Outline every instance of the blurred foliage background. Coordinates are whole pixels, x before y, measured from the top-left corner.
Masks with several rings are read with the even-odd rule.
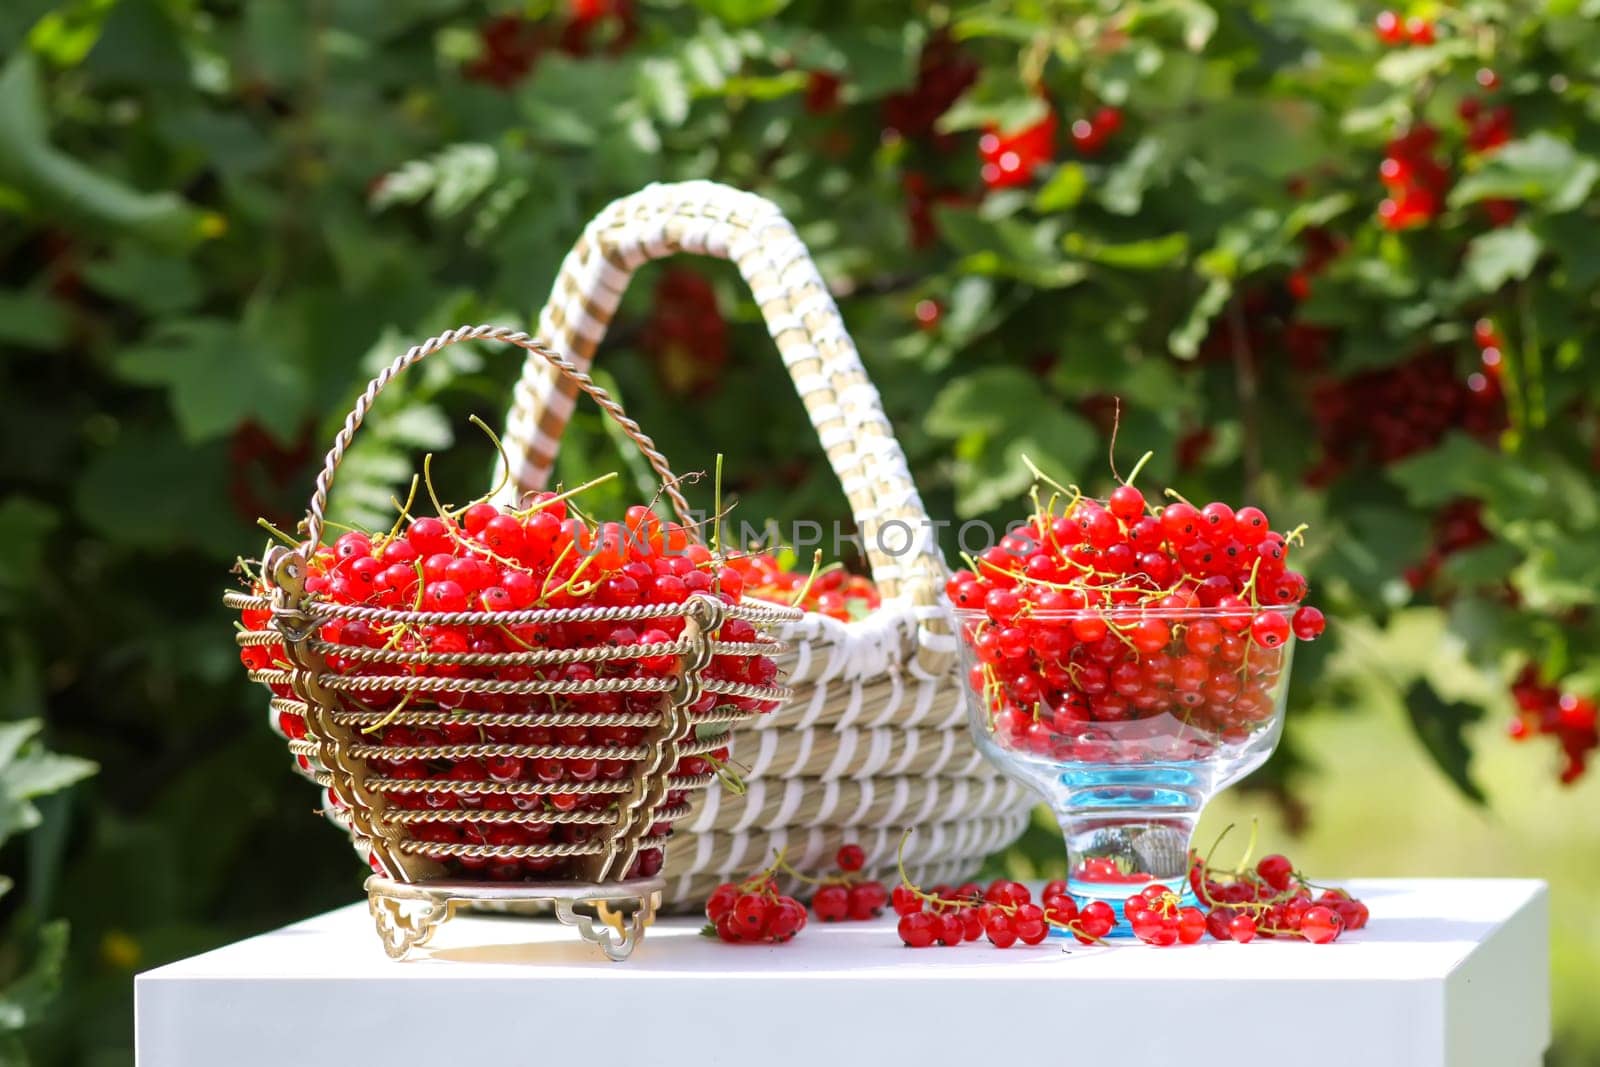
[[[794,218],[834,287],[936,517],[1015,518],[1029,453],[1058,475],[1104,488],[1111,428],[1123,468],[1155,449],[1141,482],[1254,503],[1311,525],[1308,567],[1331,632],[1299,657],[1288,737],[1280,755],[1212,820],[1270,810],[1275,838],[1319,874],[1523,874],[1554,880],[1559,1063],[1600,1057],[1600,1023],[1581,998],[1600,978],[1600,926],[1587,906],[1600,865],[1593,749],[1600,527],[1596,281],[1600,281],[1600,2],[1417,4],[1396,14],[1346,0],[995,0],[941,4],[862,0],[305,0],[9,0],[0,18],[0,856],[17,883],[0,901],[0,1053],[43,1063],[128,1064],[133,972],[352,899],[363,873],[311,807],[244,680],[218,596],[234,556],[259,551],[258,515],[293,524],[326,441],[366,377],[410,341],[467,321],[530,322],[566,250],[601,205],[650,181],[709,177],[771,196]],[[598,366],[680,470],[706,469],[722,450],[745,517],[845,518],[844,505],[748,295],[723,263],[676,261],[636,282]],[[458,499],[479,491],[493,451],[463,420],[503,410],[515,366],[503,353],[455,348],[392,391],[344,469],[338,504],[345,519],[374,521],[425,449],[448,453],[439,478]],[[569,484],[622,462],[596,416],[571,427],[557,474]],[[999,862],[1017,871],[1053,871],[1060,844],[1037,832]]]

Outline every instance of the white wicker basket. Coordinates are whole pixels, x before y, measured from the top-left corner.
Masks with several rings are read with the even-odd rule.
[[[777,847],[797,866],[822,866],[841,842],[856,841],[867,851],[869,872],[890,873],[903,827],[918,827],[907,848],[907,865],[921,881],[963,879],[1024,829],[1032,798],[982,760],[970,741],[963,711],[953,628],[941,599],[946,570],[900,446],[835,304],[804,245],[775,204],[707,181],[653,186],[611,204],[591,223],[566,259],[539,321],[538,335],[579,368],[587,368],[634,272],[645,262],[684,252],[730,259],[748,283],[852,508],[883,603],[870,617],[847,623],[810,612],[782,636],[797,650],[782,663],[795,694],[783,708],[736,733],[735,758],[751,767],[746,795],[704,792],[668,847],[669,905],[695,906],[720,880],[764,865]],[[509,496],[544,487],[577,392],[541,359],[529,359],[517,387],[504,438],[513,474],[504,492]]]

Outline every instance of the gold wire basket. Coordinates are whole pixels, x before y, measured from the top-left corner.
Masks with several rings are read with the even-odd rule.
[[[247,617],[237,643],[270,649],[271,663],[251,669],[248,676],[272,690],[270,721],[287,739],[301,773],[325,789],[325,812],[349,834],[377,873],[367,881],[369,905],[385,948],[394,959],[423,944],[462,905],[521,911],[542,904],[617,961],[629,955],[661,902],[663,852],[672,824],[690,814],[690,798],[716,778],[701,759],[683,774],[679,763],[726,747],[730,728],[788,696],[786,687],[715,678],[706,673],[715,657],[774,656],[784,647],[769,631],[800,616],[799,610],[760,602],[732,603],[701,593],[679,604],[456,612],[419,611],[335,603],[305,589],[311,563],[322,541],[329,488],[346,450],[379,393],[396,375],[449,344],[470,340],[505,342],[543,360],[615,420],[648,461],[685,528],[695,528],[672,471],[651,440],[590,377],[525,333],[500,326],[462,327],[414,346],[373,379],[344,423],[320,471],[297,548],[274,546],[264,556],[258,590],[227,593],[224,602]],[[613,646],[602,644],[477,653],[355,647],[324,640],[323,627],[358,620],[373,626],[552,626],[680,619],[681,634],[669,642]],[[369,733],[380,725],[431,731],[448,722],[489,729],[613,726],[637,730],[637,744],[526,744],[495,740],[391,746],[374,742]],[[416,769],[498,758],[624,761],[628,774],[584,781],[464,780]],[[540,677],[535,667],[674,656],[670,673],[584,679]],[[513,864],[553,872],[540,881],[494,881],[448,876],[461,863]],[[495,843],[432,840],[428,827],[476,828],[480,840],[507,826],[550,840]],[[574,706],[571,697],[616,693],[619,711],[598,712]],[[743,619],[757,630],[754,641],[724,641],[718,633],[730,619]],[[516,711],[483,709],[491,697],[520,698],[538,695],[548,700],[520,702]],[[463,674],[416,674],[448,664]],[[414,769],[410,775],[395,774],[396,762]]]

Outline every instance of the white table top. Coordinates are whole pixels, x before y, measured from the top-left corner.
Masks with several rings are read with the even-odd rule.
[[[847,1063],[976,1064],[1001,1053],[1024,1065],[1114,1055],[1119,1066],[1235,1064],[1243,1050],[1277,1047],[1301,1067],[1535,1067],[1549,1040],[1548,913],[1544,883],[1518,880],[1375,880],[1348,883],[1372,910],[1371,925],[1328,946],[1264,941],[1157,949],[1129,941],[1091,948],[1054,938],[1039,946],[996,950],[985,942],[912,951],[899,944],[891,917],[868,923],[810,924],[794,942],[780,946],[727,945],[700,937],[692,919],[661,919],[626,963],[612,964],[553,921],[460,916],[443,925],[429,949],[400,964],[385,957],[362,903],[145,973],[137,978],[137,1042],[141,1067],[274,1067],[426,1062],[482,1054],[502,1063],[807,1065],[841,1055]]]

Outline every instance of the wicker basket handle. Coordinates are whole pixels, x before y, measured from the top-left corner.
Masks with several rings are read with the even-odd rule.
[[[662,482],[664,492],[683,524],[693,527],[691,510],[677,486],[678,480],[651,439],[590,376],[528,333],[504,326],[482,325],[459,327],[413,346],[371,380],[347,417],[326,457],[307,510],[306,529],[307,544],[313,548],[320,543],[326,524],[325,511],[333,478],[356,432],[381,391],[398,374],[442,348],[465,340],[486,340],[507,342],[529,352],[529,361],[547,367],[573,390],[585,392],[610,416],[638,448]]]
[[[772,202],[709,181],[652,186],[611,204],[591,223],[566,259],[538,323],[541,336],[579,368],[588,366],[634,272],[645,262],[682,252],[710,255],[735,262],[752,291],[857,519],[874,578],[887,596],[901,595],[923,610],[924,645],[948,650],[948,628],[936,611],[944,576],[943,560],[902,451],[836,305],[794,228]],[[573,408],[576,393],[540,360],[529,360],[519,381],[504,437],[516,492],[542,487],[549,476],[559,439]]]

